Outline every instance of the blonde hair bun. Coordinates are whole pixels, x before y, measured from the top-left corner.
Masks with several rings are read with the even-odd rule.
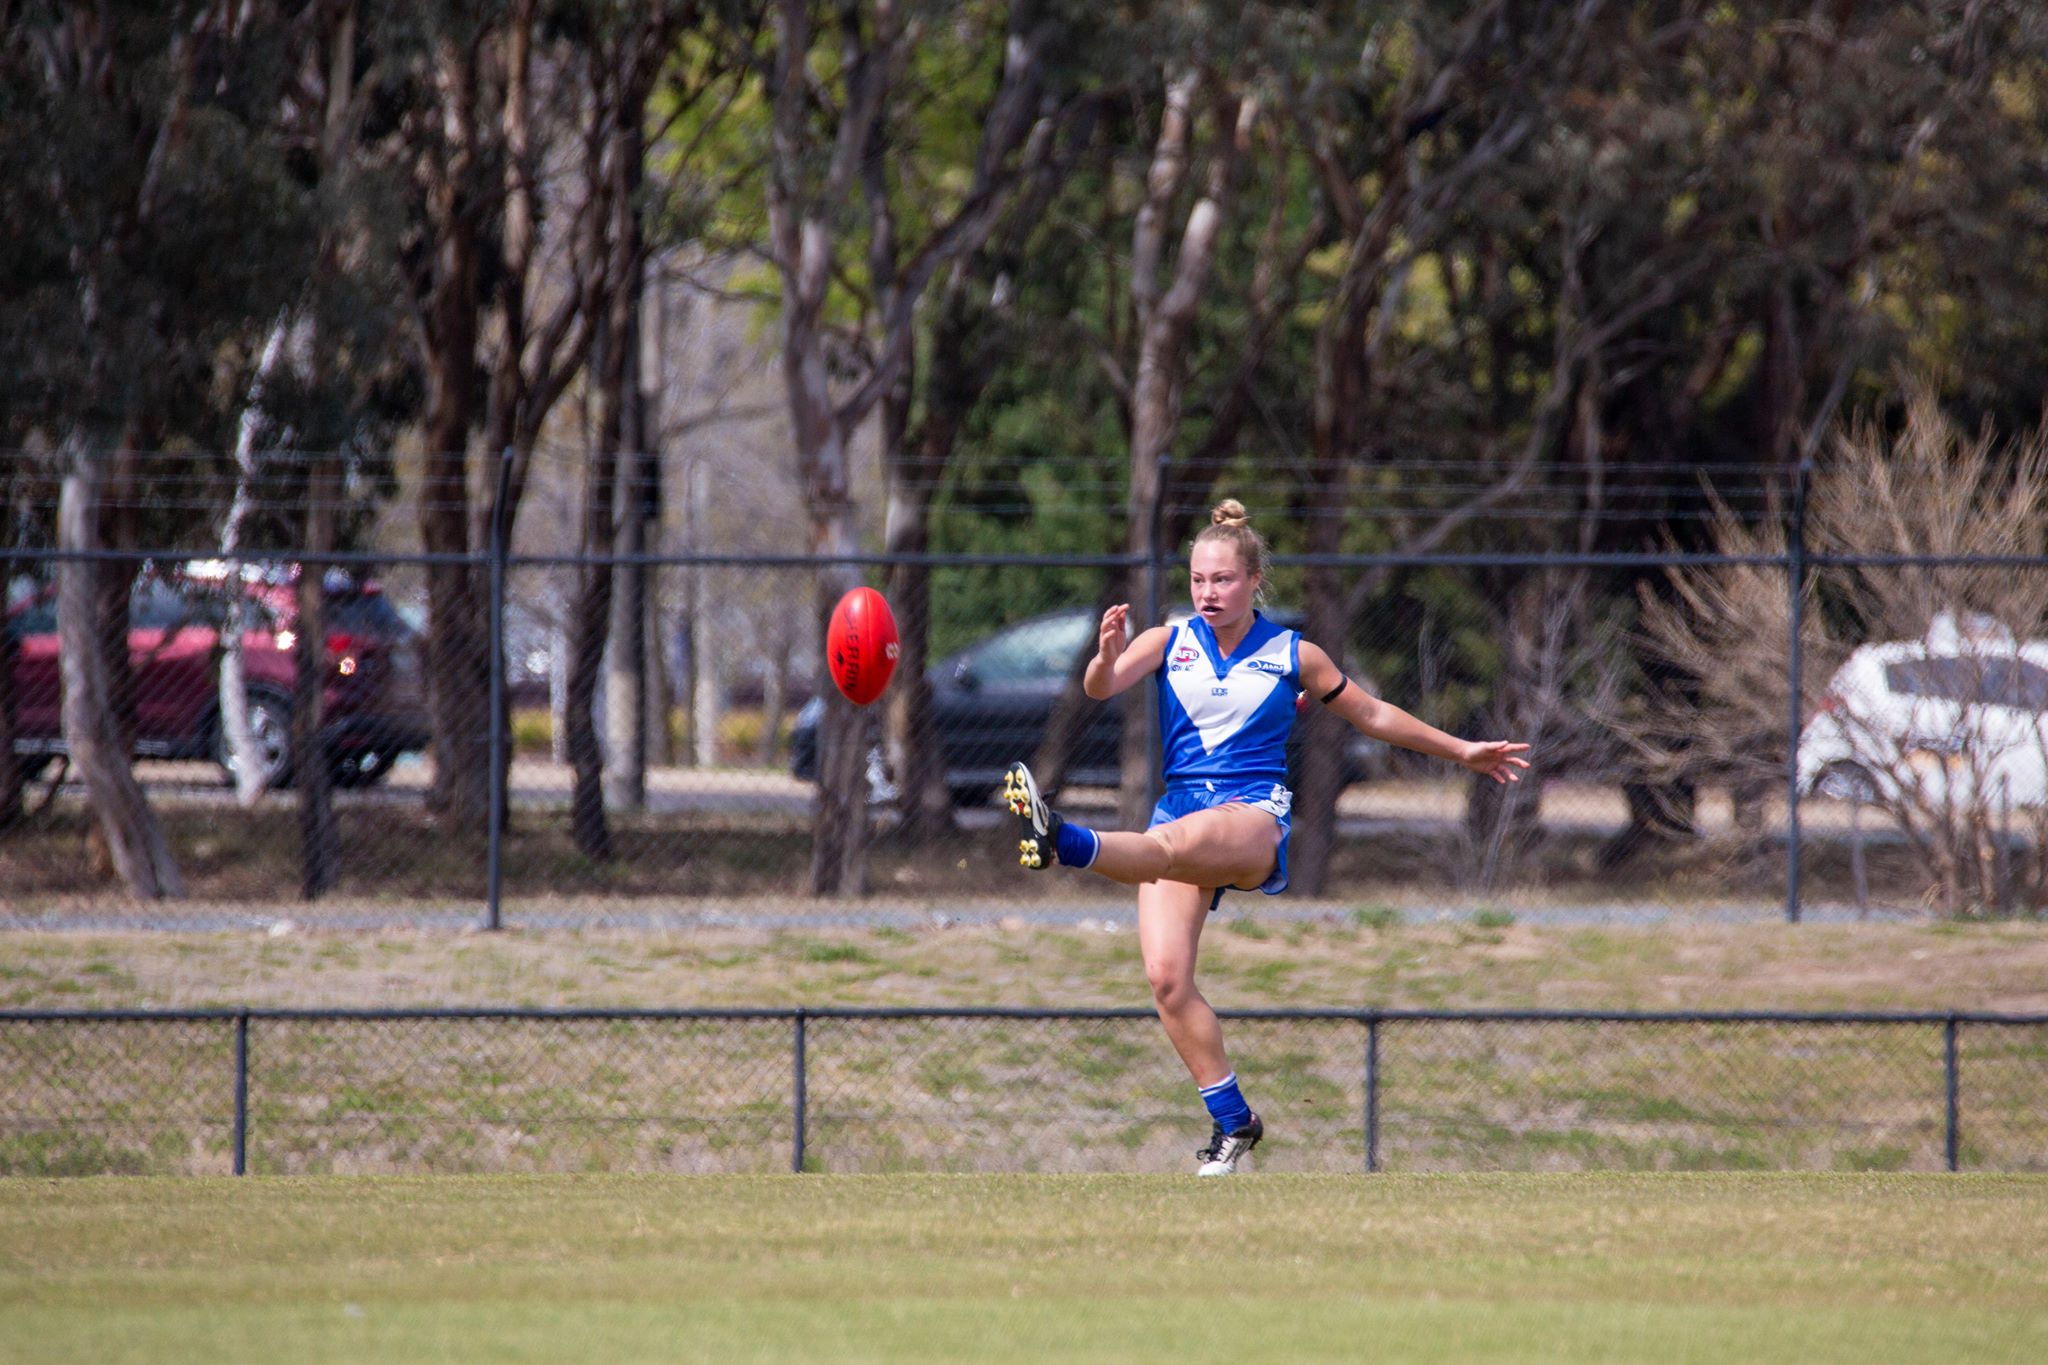
[[[1226,499],[1213,507],[1211,515],[1211,524],[1219,526],[1246,526],[1248,522],[1248,513],[1242,504],[1234,499]]]
[[[1213,542],[1229,542],[1245,569],[1259,581],[1255,601],[1263,601],[1264,579],[1269,567],[1269,552],[1263,537],[1249,525],[1248,516],[1242,503],[1234,499],[1225,499],[1214,506],[1211,513],[1211,524],[1201,529],[1194,539],[1195,545]]]

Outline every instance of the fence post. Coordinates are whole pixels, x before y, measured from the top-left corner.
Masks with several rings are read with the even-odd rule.
[[[798,1174],[804,1173],[806,1156],[807,1096],[807,1015],[804,1009],[798,1008],[794,1016],[793,1053],[793,1129],[792,1172]]]
[[[247,1167],[248,1044],[249,1012],[245,1009],[237,1014],[235,1020],[233,1055],[234,1074],[233,1097],[232,1172],[237,1177],[246,1175]]]
[[[1379,1095],[1380,1019],[1375,1015],[1367,1020],[1367,1044],[1365,1064],[1364,1107],[1364,1130],[1366,1169],[1369,1174],[1379,1171]]]
[[[1802,458],[1795,472],[1787,561],[1789,585],[1788,742],[1786,761],[1787,801],[1786,919],[1790,923],[1801,922],[1801,841],[1798,751],[1803,723],[1802,694],[1804,590],[1807,570],[1805,536],[1806,496],[1811,460]]]
[[[1945,1164],[1948,1172],[1957,1172],[1959,1168],[1959,1092],[1958,1019],[1951,1013],[1944,1024],[1945,1130]]]
[[[507,762],[505,752],[504,606],[506,565],[509,537],[509,491],[514,452],[509,446],[501,454],[490,529],[488,626],[489,793],[486,930],[501,929],[502,847],[506,810]]]

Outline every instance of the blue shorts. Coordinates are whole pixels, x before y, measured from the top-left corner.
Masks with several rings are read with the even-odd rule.
[[[1153,810],[1148,829],[1199,811],[1230,803],[1240,803],[1273,815],[1279,825],[1280,836],[1275,852],[1275,870],[1256,888],[1269,896],[1282,892],[1288,884],[1287,850],[1291,831],[1291,792],[1285,785],[1262,779],[1243,781],[1196,779],[1169,781],[1166,791]],[[1226,891],[1246,887],[1216,887],[1209,909],[1214,910]]]

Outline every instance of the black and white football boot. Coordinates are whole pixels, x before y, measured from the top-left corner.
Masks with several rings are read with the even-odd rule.
[[[1006,806],[1019,820],[1019,863],[1027,869],[1042,870],[1055,864],[1058,831],[1064,820],[1046,805],[1027,766],[1019,761],[1010,765],[1003,778],[1001,792]]]
[[[1218,1125],[1214,1125],[1209,1145],[1195,1153],[1201,1162],[1196,1175],[1204,1177],[1232,1175],[1237,1171],[1239,1163],[1263,1137],[1263,1121],[1254,1113],[1245,1125],[1228,1134]]]

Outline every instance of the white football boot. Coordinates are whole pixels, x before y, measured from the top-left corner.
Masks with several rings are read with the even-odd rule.
[[[1219,1125],[1214,1126],[1210,1144],[1196,1153],[1202,1164],[1198,1167],[1197,1175],[1204,1177],[1232,1175],[1237,1171],[1239,1163],[1263,1137],[1263,1121],[1254,1113],[1247,1124],[1226,1135]]]

